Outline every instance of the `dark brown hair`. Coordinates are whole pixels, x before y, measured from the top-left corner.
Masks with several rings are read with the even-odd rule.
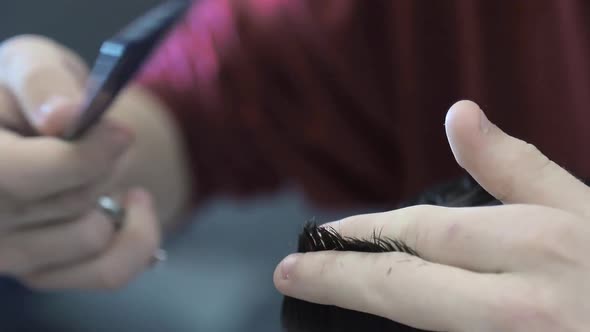
[[[378,316],[349,310],[333,306],[315,304],[285,296],[283,303],[282,312],[282,323],[284,331],[291,332],[346,332],[375,331],[400,332],[423,331]],[[399,239],[383,238],[376,230],[370,239],[363,239],[344,237],[331,228],[320,227],[313,223],[307,223],[299,236],[298,252],[302,253],[329,250],[379,253],[380,252],[403,252],[420,257],[418,253]],[[398,206],[401,207],[422,204],[427,204],[445,206],[471,206],[494,205],[501,204],[486,192],[470,177],[466,177],[459,180],[446,183],[430,189],[417,197]]]

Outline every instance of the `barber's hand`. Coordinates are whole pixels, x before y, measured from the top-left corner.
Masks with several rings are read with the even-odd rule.
[[[531,145],[509,136],[488,121],[476,105],[470,102],[458,102],[449,112],[446,123],[447,135],[456,160],[489,192],[504,202],[505,206],[462,208],[419,206],[383,213],[357,216],[329,224],[345,236],[370,238],[375,230],[384,236],[402,240],[418,251],[420,258],[401,253],[371,254],[347,252],[321,252],[290,256],[277,267],[274,278],[277,288],[286,295],[316,303],[332,305],[382,316],[420,329],[451,332],[520,331],[552,332],[557,331],[586,331],[590,329],[590,257],[590,191],[588,187],[551,161]],[[587,153],[583,143],[579,153]]]
[[[129,130],[109,120],[104,120],[78,142],[67,142],[57,138],[76,118],[82,101],[87,70],[83,62],[73,53],[50,40],[35,36],[19,36],[0,44],[0,149],[2,157],[0,163],[0,274],[14,277],[31,287],[44,290],[63,289],[109,289],[121,287],[149,266],[153,254],[159,246],[160,232],[150,195],[143,190],[115,190],[112,180],[119,164],[132,147],[133,135]],[[117,195],[127,210],[122,230],[116,231],[112,220],[96,208],[98,198],[105,194]],[[30,136],[31,129],[39,135]]]

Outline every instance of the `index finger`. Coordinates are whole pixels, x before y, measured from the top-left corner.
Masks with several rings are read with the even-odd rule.
[[[75,265],[59,269],[46,271],[29,277],[27,283],[35,288],[56,290],[71,289],[116,289],[125,285],[141,272],[148,268],[153,254],[159,247],[161,241],[160,226],[156,216],[151,196],[143,190],[135,190],[127,195],[129,201],[126,220],[124,226],[107,251],[94,258]]]
[[[337,306],[346,309],[378,315],[415,328],[431,331],[464,331],[466,327],[473,326],[486,319],[487,308],[491,299],[498,295],[491,292],[500,287],[501,280],[497,276],[476,273],[452,267],[427,262],[419,258],[403,253],[375,253],[335,252],[331,251],[300,254],[288,257],[275,269],[274,282],[279,291],[288,296],[314,303]]]
[[[83,62],[75,55],[63,47],[52,41],[45,38],[33,36],[21,36],[3,43],[0,49],[0,84],[5,86],[16,98],[24,114],[33,125],[41,127],[44,132],[46,116],[56,107],[65,106],[75,107],[80,104],[84,93],[84,81],[87,75],[87,71]],[[55,127],[46,129],[50,131],[56,131]],[[70,109],[65,113],[72,113]],[[68,115],[73,119],[73,114]],[[53,122],[50,126],[56,126]]]
[[[580,226],[580,217],[564,211],[548,207],[528,205],[513,205],[459,208],[451,208],[425,205],[412,207],[381,213],[355,216],[322,226],[332,227],[343,236],[370,240],[376,233],[382,238],[389,238],[401,241],[414,250],[423,258],[429,261],[484,273],[497,273],[521,271],[538,268],[538,262],[543,259],[546,269],[548,264],[559,260],[560,255],[555,255],[555,251],[567,245],[584,247],[587,242],[588,231]]]
[[[132,134],[125,129],[108,120],[104,120],[79,141],[72,143],[57,138],[49,137],[24,138],[8,131],[0,131],[0,150],[5,157],[0,164],[0,191],[17,199],[26,201],[43,198],[68,190],[91,184],[106,173],[113,170],[116,164],[126,151],[132,141]]]

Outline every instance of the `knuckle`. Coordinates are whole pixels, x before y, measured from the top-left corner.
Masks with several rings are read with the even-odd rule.
[[[399,236],[399,239],[408,243],[413,243],[415,250],[419,251],[419,247],[429,244],[430,226],[428,222],[434,216],[439,215],[446,208],[433,205],[417,205],[405,209],[407,213],[401,218],[407,224],[403,228]]]
[[[425,219],[425,217],[430,217],[437,214],[446,209],[445,207],[441,206],[426,204],[413,205],[402,210],[407,213],[403,216],[410,219],[410,223],[414,224],[420,221]]]
[[[10,151],[14,151],[13,156],[9,163],[0,163],[0,194],[16,201],[29,201],[38,199],[50,195],[56,194],[56,187],[60,187],[61,184],[73,183],[72,176],[59,176],[63,174],[72,175],[73,164],[68,157],[68,154],[70,149],[69,144],[58,139],[46,137],[40,137],[26,142],[21,145],[14,144]]]
[[[495,184],[494,197],[498,200],[502,202],[506,202],[510,200],[513,196],[515,192],[516,188],[514,185],[514,180],[512,179],[512,175],[506,175],[503,179],[499,179]]]
[[[8,48],[18,47],[19,45],[33,43],[54,43],[53,40],[45,36],[33,34],[22,34],[16,36],[5,39],[0,45],[0,50],[4,50]]]
[[[522,286],[517,291],[505,292],[491,300],[491,305],[488,311],[492,318],[490,321],[495,323],[497,329],[511,331],[530,331],[533,327],[544,326],[548,327],[556,325],[557,315],[560,310],[555,297],[547,290],[547,287],[537,287],[530,285],[526,286]]]
[[[85,153],[85,151],[81,151],[77,146],[69,144],[63,144],[57,143],[54,149],[55,151],[56,161],[61,167],[63,170],[64,166],[68,168],[67,173],[71,175],[70,180],[76,184],[85,184],[94,180],[109,171],[106,164],[112,164],[104,161],[105,158],[99,153],[91,152],[93,153]]]
[[[540,151],[537,146],[531,143],[526,142],[522,141],[521,144],[521,150],[522,156],[530,159],[531,158],[537,158],[541,156],[544,156]]]
[[[527,160],[532,160],[535,164],[535,168],[540,172],[542,172],[553,165],[553,162],[546,156],[534,145],[530,143],[525,143],[523,158],[527,158]]]
[[[556,262],[561,262],[565,263],[574,261],[576,259],[575,254],[576,250],[572,250],[572,246],[576,244],[576,236],[579,226],[575,221],[566,219],[554,220],[549,223],[541,223],[525,235],[520,245],[524,251],[530,253],[535,257]]]
[[[119,156],[113,153],[106,152],[105,150],[113,149],[113,146],[105,146],[102,151],[92,151],[92,153],[87,153],[87,151],[82,150],[78,147],[73,147],[68,153],[71,161],[73,159],[74,174],[76,174],[79,179],[86,181],[92,181],[112,171],[117,161]]]
[[[85,251],[91,254],[101,253],[109,244],[113,234],[112,227],[109,222],[105,217],[96,212],[91,214],[90,216],[80,222],[79,231],[79,238]]]
[[[521,183],[525,180],[537,181],[539,178],[543,178],[547,170],[552,170],[556,165],[533,144],[523,141],[519,141],[517,148],[510,150],[506,157],[506,166],[512,171],[503,173],[501,178],[495,179],[495,185],[494,196],[499,200],[505,202],[514,200],[519,188],[517,188],[517,183]]]
[[[57,56],[63,54],[64,48],[58,43],[52,39],[44,36],[32,34],[23,34],[7,39],[0,44],[0,70],[4,68],[19,67],[15,65],[22,63],[23,59],[28,62],[41,63],[38,61],[28,61],[32,57],[43,59],[48,56]],[[38,58],[43,54],[44,58]]]
[[[537,177],[548,169],[552,168],[554,164],[549,158],[540,151],[536,145],[526,142],[522,141],[520,150],[518,148],[517,154],[515,158],[514,163],[515,168],[523,170],[523,172],[519,172],[524,176],[531,177]]]
[[[96,160],[92,160],[88,158],[81,156],[75,156],[74,166],[75,168],[73,174],[75,174],[80,183],[88,183],[98,178],[103,174],[107,173],[108,171],[104,169],[101,163]]]
[[[8,60],[14,56],[23,49],[23,47],[33,44],[38,44],[40,43],[45,44],[52,43],[52,40],[45,37],[39,35],[29,34],[24,34],[9,38],[0,43],[0,63],[3,63]]]

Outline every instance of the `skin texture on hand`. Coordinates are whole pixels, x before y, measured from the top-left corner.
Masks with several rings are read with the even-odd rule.
[[[87,67],[77,55],[51,40],[38,36],[19,36],[4,42],[0,48],[0,88],[0,106],[7,111],[0,112],[0,125],[9,128],[27,129],[32,126],[34,131],[45,136],[57,136],[75,120],[84,97],[84,87],[88,71]],[[186,203],[190,189],[188,185],[190,180],[180,138],[174,122],[163,104],[143,88],[132,85],[121,93],[112,108],[107,112],[106,121],[135,137],[134,144],[129,149],[121,166],[117,170],[116,182],[120,187],[139,186],[146,187],[156,198],[157,210],[163,220],[170,222],[180,213]]]
[[[448,113],[445,126],[451,148],[459,165],[464,168],[489,192],[506,205],[486,207],[452,208],[422,205],[381,213],[355,216],[328,224],[345,237],[370,238],[375,231],[385,237],[400,239],[417,251],[420,257],[399,253],[322,252],[290,255],[275,270],[274,281],[279,291],[288,296],[315,303],[332,305],[377,315],[420,329],[436,331],[585,331],[590,325],[586,312],[589,307],[586,285],[590,270],[586,253],[589,249],[590,229],[588,222],[590,191],[586,185],[554,163],[530,144],[509,136],[488,120],[475,103],[463,101],[454,105]]]
[[[83,99],[87,68],[75,54],[51,40],[37,36],[19,36],[0,44],[0,147],[5,157],[0,165],[0,274],[11,276],[34,288],[45,290],[56,289],[110,289],[123,286],[148,267],[153,254],[160,245],[162,220],[169,221],[180,211],[187,199],[188,183],[181,147],[172,121],[166,117],[164,107],[147,92],[133,86],[125,90],[105,118],[80,140],[68,142],[58,137],[77,117]],[[112,220],[95,208],[100,195],[111,195],[120,199],[127,211],[123,228],[116,233]]]

